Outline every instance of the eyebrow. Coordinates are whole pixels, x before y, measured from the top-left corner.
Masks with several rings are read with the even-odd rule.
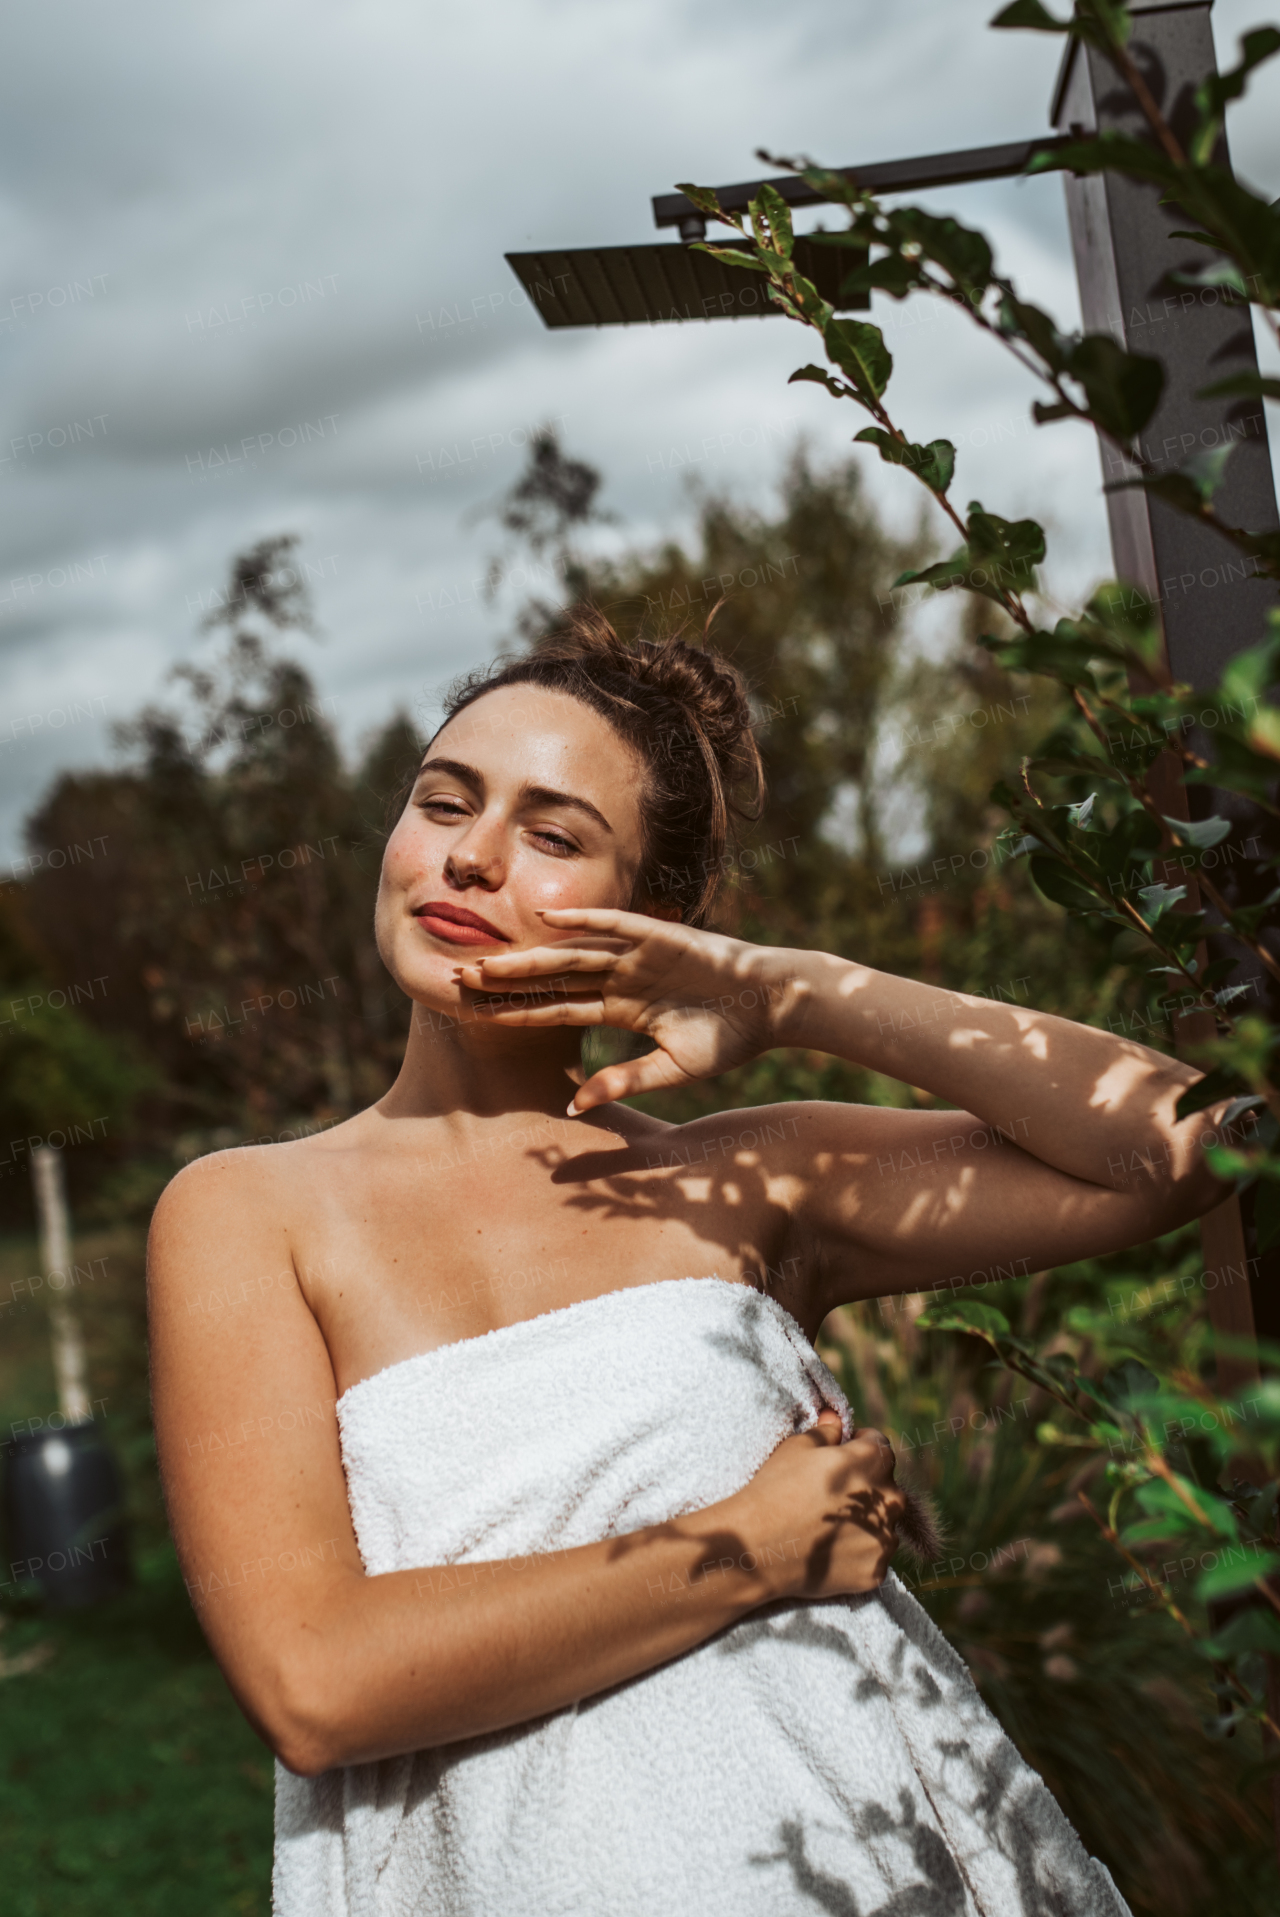
[[[526,784],[519,790],[520,805],[553,806],[580,811],[590,818],[604,831],[612,837],[613,829],[602,813],[590,802],[579,796],[540,786]],[[442,772],[477,791],[482,790],[483,780],[478,770],[462,762],[440,757],[425,759],[419,769],[418,778],[430,772]]]

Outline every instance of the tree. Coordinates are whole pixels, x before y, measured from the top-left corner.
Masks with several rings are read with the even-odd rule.
[[[404,714],[393,716],[353,773],[346,770],[325,707],[303,666],[278,648],[281,630],[311,631],[311,610],[286,537],[265,541],[232,562],[227,593],[205,626],[229,629],[225,651],[207,665],[178,668],[191,700],[187,712],[149,705],[120,735],[135,761],[121,771],[63,775],[29,823],[32,849],[44,852],[95,836],[101,855],[56,869],[47,858],[28,890],[31,924],[55,972],[92,948],[111,987],[95,1017],[106,1030],[127,1035],[157,1063],[147,1127],[162,1169],[173,1162],[163,1142],[177,1131],[186,1150],[331,1120],[380,1095],[398,1063],[404,1019],[371,945],[370,926],[386,807],[421,744]]]

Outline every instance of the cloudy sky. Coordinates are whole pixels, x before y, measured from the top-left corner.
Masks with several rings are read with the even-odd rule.
[[[492,0],[483,8],[384,0],[225,0],[218,6],[47,0],[9,14],[0,122],[0,648],[0,860],[21,853],[23,819],[59,768],[110,761],[109,725],[162,693],[171,666],[208,648],[195,629],[234,552],[268,533],[298,532],[325,638],[305,654],[351,748],[398,703],[423,710],[441,681],[491,652],[511,608],[485,606],[478,586],[496,534],[480,513],[518,474],[529,428],[555,419],[567,448],[601,467],[621,538],[655,538],[688,523],[687,475],[763,500],[795,435],[836,453],[858,423],[816,388],[785,385],[807,347],[783,320],[547,333],[525,303],[504,251],[654,239],[648,197],[687,177],[709,184],[754,176],[758,144],[842,164],[996,142],[1044,132],[1059,42],[984,30],[994,0]],[[958,443],[960,496],[1046,519],[1057,541],[1049,585],[1064,598],[1108,568],[1095,448],[1079,430],[1028,426],[1028,392],[1012,364],[948,316],[888,305],[881,317],[898,366],[894,402],[909,431]],[[927,202],[985,226],[1026,292],[1073,324],[1077,316],[1059,179],[935,192]],[[1280,189],[1280,127],[1270,75],[1231,126],[1236,167],[1255,182]],[[917,510],[911,481],[876,464],[873,481],[887,517],[902,524]],[[1240,0],[1217,0],[1219,63],[1260,15]]]

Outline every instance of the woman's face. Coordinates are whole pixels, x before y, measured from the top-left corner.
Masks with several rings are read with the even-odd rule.
[[[429,747],[408,804],[385,848],[376,914],[377,944],[384,962],[403,991],[416,1002],[446,1011],[465,996],[453,977],[457,967],[482,956],[548,944],[574,935],[550,930],[537,915],[538,908],[581,906],[630,907],[640,861],[643,769],[636,755],[600,715],[570,695],[521,683],[485,694],[445,725]]]

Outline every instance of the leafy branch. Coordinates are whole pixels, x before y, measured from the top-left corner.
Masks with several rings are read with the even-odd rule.
[[[1203,1145],[1216,1176],[1255,1190],[1258,1249],[1280,1242],[1280,1031],[1258,1007],[1241,1008],[1255,984],[1237,977],[1242,950],[1270,980],[1280,980],[1273,938],[1280,890],[1280,854],[1255,835],[1241,853],[1273,881],[1261,903],[1235,903],[1208,871],[1236,830],[1227,816],[1185,819],[1167,812],[1170,763],[1189,785],[1209,785],[1276,819],[1280,764],[1280,609],[1272,608],[1264,637],[1232,660],[1211,694],[1173,681],[1155,605],[1125,582],[1103,584],[1080,611],[1045,630],[1032,611],[1046,538],[1034,519],[1007,520],[974,499],[962,514],[952,500],[956,447],[943,437],[915,443],[893,419],[886,397],[894,366],[880,327],[840,315],[797,268],[791,212],[775,188],[763,186],[742,217],[721,210],[713,192],[686,184],[682,189],[707,217],[735,229],[738,245],[701,242],[701,250],[765,277],[771,302],[822,340],[826,363],[802,365],[791,379],[815,383],[870,416],[855,438],[916,477],[962,540],[951,556],[895,581],[936,591],[958,587],[1000,607],[1015,631],[980,641],[1003,668],[1056,683],[1062,714],[1038,753],[991,793],[1013,822],[997,841],[1008,856],[1025,858],[1038,892],[1100,933],[1139,940],[1156,976],[1184,987],[1184,1005],[1212,1014],[1215,1037],[1195,1049],[1205,1074],[1178,1101],[1178,1119],[1229,1101]],[[1186,1373],[1161,1378],[1131,1354],[1097,1379],[1065,1352],[1036,1353],[991,1306],[969,1303],[926,1311],[920,1325],[983,1337],[1002,1366],[1028,1380],[1077,1421],[1074,1433],[1043,1426],[1044,1439],[1097,1451],[1112,1491],[1106,1516],[1082,1500],[1102,1532],[1219,1672],[1236,1715],[1255,1718],[1280,1737],[1252,1673],[1259,1653],[1280,1655],[1276,1481],[1280,1474],[1280,1383],[1264,1380],[1248,1403],[1216,1400]],[[885,209],[857,180],[806,161],[774,160],[846,212],[846,228],[809,236],[849,261],[837,298],[930,296],[946,300],[1039,380],[1046,393],[1031,409],[1039,425],[1067,418],[1089,425],[1121,456],[1119,488],[1138,487],[1217,532],[1265,577],[1280,580],[1280,536],[1227,524],[1214,505],[1230,460],[1231,442],[1198,453],[1173,472],[1159,471],[1141,443],[1164,389],[1161,363],[1101,335],[1069,335],[999,272],[984,234],[911,205]],[[1251,74],[1280,49],[1280,30],[1267,26],[1243,36],[1238,65],[1201,81],[1187,144],[1174,133],[1132,48],[1132,19],[1124,0],[1078,0],[1065,20],[1035,0],[1014,0],[992,24],[1070,36],[1105,55],[1129,88],[1147,125],[1144,137],[1109,131],[1036,156],[1031,171],[1111,172],[1152,187],[1193,226],[1172,233],[1214,256],[1174,279],[1255,305],[1280,339],[1280,216],[1217,159],[1227,104],[1242,97]],[[1198,1626],[1142,1558],[1147,1547],[1172,1540],[1209,1547],[1218,1560],[1196,1582],[1198,1603],[1252,1597],[1226,1624]],[[1280,399],[1280,381],[1245,373],[1204,388],[1200,397]]]

